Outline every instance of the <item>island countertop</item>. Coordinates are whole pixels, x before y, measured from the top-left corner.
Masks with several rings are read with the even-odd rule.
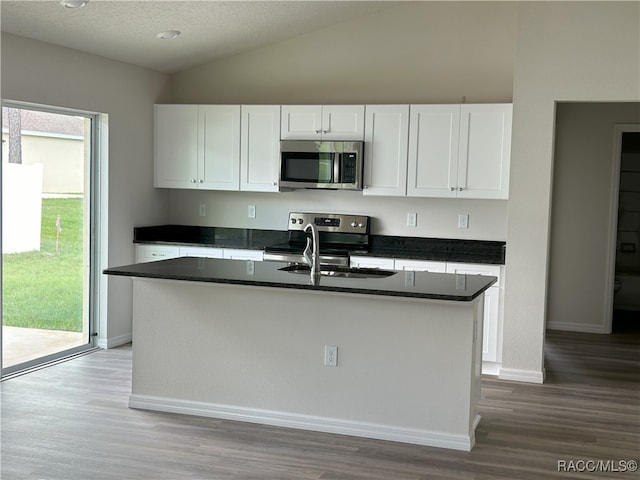
[[[181,257],[172,259],[107,268],[103,273],[111,275],[146,278],[266,287],[323,291],[368,295],[402,297],[454,301],[471,301],[480,295],[497,281],[496,277],[488,276],[422,272],[411,272],[399,271],[390,276],[369,278],[348,278],[323,276],[312,285],[309,274],[293,273],[279,270],[289,265],[284,262],[262,262],[192,257]]]

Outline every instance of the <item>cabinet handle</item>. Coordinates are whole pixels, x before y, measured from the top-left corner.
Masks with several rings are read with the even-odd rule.
[[[327,134],[328,132],[328,130],[324,130],[323,129],[322,134]]]
[[[463,189],[463,187],[459,187],[458,190],[458,191],[462,191]]]
[[[202,178],[201,180],[200,178],[199,183],[203,183],[204,182]]]
[[[192,183],[196,183],[196,180],[195,179],[191,179],[190,183],[191,182]]]
[[[450,191],[454,191],[455,189],[455,187],[450,187]]]
[[[319,130],[314,130],[315,134],[319,134],[322,132]]]

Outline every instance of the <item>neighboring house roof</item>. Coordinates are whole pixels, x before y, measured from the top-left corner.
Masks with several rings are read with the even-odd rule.
[[[75,116],[22,109],[21,112],[21,123],[22,131],[26,131],[75,136],[84,136],[84,118]],[[2,107],[2,120],[3,130],[8,129],[7,107]]]

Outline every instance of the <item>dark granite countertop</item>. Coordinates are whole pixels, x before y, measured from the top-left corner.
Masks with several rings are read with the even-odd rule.
[[[475,275],[458,275],[442,273],[414,272],[397,272],[393,275],[382,278],[338,278],[322,276],[316,284],[311,284],[309,275],[287,272],[279,270],[289,264],[281,262],[260,262],[189,257],[182,257],[166,260],[108,268],[104,274],[132,277],[204,282],[253,286],[337,292],[356,294],[458,301],[470,301],[477,297],[497,281],[496,277]]]
[[[285,231],[216,227],[187,226],[183,225],[159,225],[161,226],[134,227],[134,243],[148,243],[175,244],[207,247],[234,248],[262,250],[268,246],[288,241],[288,233]]]
[[[499,264],[504,265],[505,259],[506,243],[502,241],[491,241],[451,239],[371,235],[369,255],[383,257],[450,262],[471,263]]]
[[[371,247],[368,253],[357,252],[362,255],[420,260],[504,265],[506,244],[502,241],[488,241],[411,237],[371,235],[370,240]],[[174,244],[209,247],[253,249],[261,250],[268,246],[287,242],[289,236],[287,231],[176,225],[159,225],[161,226],[138,227],[134,228],[134,243],[147,243]]]

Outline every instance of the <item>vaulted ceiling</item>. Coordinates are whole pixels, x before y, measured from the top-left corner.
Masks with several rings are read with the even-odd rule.
[[[239,0],[229,1],[150,0],[140,1],[110,0],[91,0],[82,8],[66,8],[57,0],[37,1],[1,0],[1,31],[98,55],[167,73],[180,71],[227,56],[258,48],[265,45],[285,40],[388,8],[399,3],[392,1],[280,1],[276,0],[248,1]],[[168,30],[178,30],[182,33],[173,40],[161,40],[155,35]]]

